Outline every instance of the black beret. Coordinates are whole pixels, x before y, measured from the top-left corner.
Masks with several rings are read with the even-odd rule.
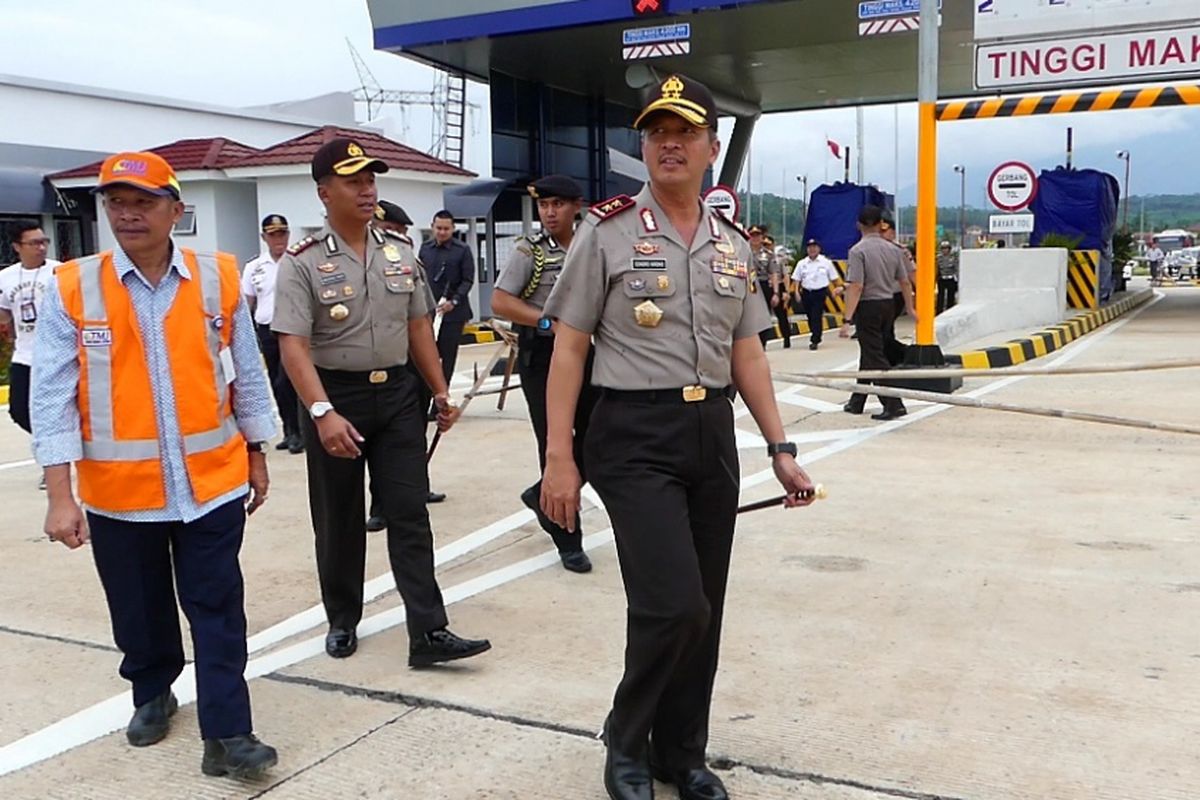
[[[534,181],[527,186],[528,193],[535,199],[547,199],[557,197],[569,200],[583,199],[583,191],[577,182],[569,177],[562,175],[549,175]]]
[[[379,220],[404,225],[412,225],[414,224],[403,208],[396,204],[388,201],[380,199],[375,212],[375,218]]]

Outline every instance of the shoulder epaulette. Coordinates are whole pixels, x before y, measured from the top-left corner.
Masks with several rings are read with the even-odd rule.
[[[732,220],[726,216],[723,210],[715,208],[713,210],[714,215],[740,235],[743,239],[749,240],[749,234],[741,224]]]
[[[394,238],[412,247],[413,243],[412,239],[406,235],[392,230],[384,230],[384,235],[388,237]]]
[[[292,255],[297,255],[303,252],[316,243],[318,241],[310,235],[289,246],[287,252]]]
[[[622,194],[596,204],[591,207],[588,218],[594,222],[602,222],[636,206],[636,202],[629,196]]]

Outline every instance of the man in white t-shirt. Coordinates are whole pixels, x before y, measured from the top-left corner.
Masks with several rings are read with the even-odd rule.
[[[817,350],[822,340],[825,302],[831,286],[835,286],[834,291],[840,291],[837,285],[841,283],[841,278],[835,265],[821,253],[820,243],[815,239],[809,239],[806,243],[806,257],[797,262],[792,275],[792,280],[798,286],[799,299],[807,318],[810,330],[810,350]]]
[[[16,222],[11,231],[11,239],[19,261],[0,271],[0,336],[15,343],[9,373],[9,415],[24,431],[31,432],[29,408],[29,390],[37,316],[46,292],[53,286],[55,268],[60,262],[47,258],[49,241],[38,222]]]
[[[1161,281],[1162,266],[1165,259],[1165,252],[1160,248],[1157,237],[1154,237],[1150,248],[1146,251],[1145,256],[1149,264],[1151,280],[1151,285],[1158,285]]]
[[[242,291],[251,309],[262,353],[267,366],[268,376],[283,425],[284,438],[275,446],[279,450],[285,449],[294,454],[303,453],[304,446],[299,426],[297,396],[287,375],[281,366],[279,346],[271,327],[274,311],[278,263],[288,248],[290,231],[286,217],[273,213],[262,220],[261,237],[268,249],[266,253],[246,264],[242,273]]]

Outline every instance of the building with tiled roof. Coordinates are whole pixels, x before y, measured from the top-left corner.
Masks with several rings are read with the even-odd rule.
[[[200,170],[219,170],[243,158],[261,152],[257,149],[223,137],[183,139],[150,150],[167,160],[177,172]],[[48,178],[55,180],[78,178],[95,178],[98,174],[103,161],[97,161],[77,167],[52,174]]]
[[[335,138],[344,137],[354,139],[374,157],[382,159],[394,170],[452,176],[460,178],[474,178],[475,174],[373,132],[334,126],[325,126],[267,148],[254,151],[225,166],[238,170],[256,167],[297,165],[307,168],[315,152],[323,145]]]

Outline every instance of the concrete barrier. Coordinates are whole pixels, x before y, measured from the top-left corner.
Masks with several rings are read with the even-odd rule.
[[[997,333],[1016,329],[1050,325],[1060,320],[1067,305],[1067,250],[1054,248],[1031,248],[1027,249],[984,249],[963,251],[960,257],[960,271],[958,305],[939,315],[935,322],[935,337],[942,348],[956,348],[968,342]]]

